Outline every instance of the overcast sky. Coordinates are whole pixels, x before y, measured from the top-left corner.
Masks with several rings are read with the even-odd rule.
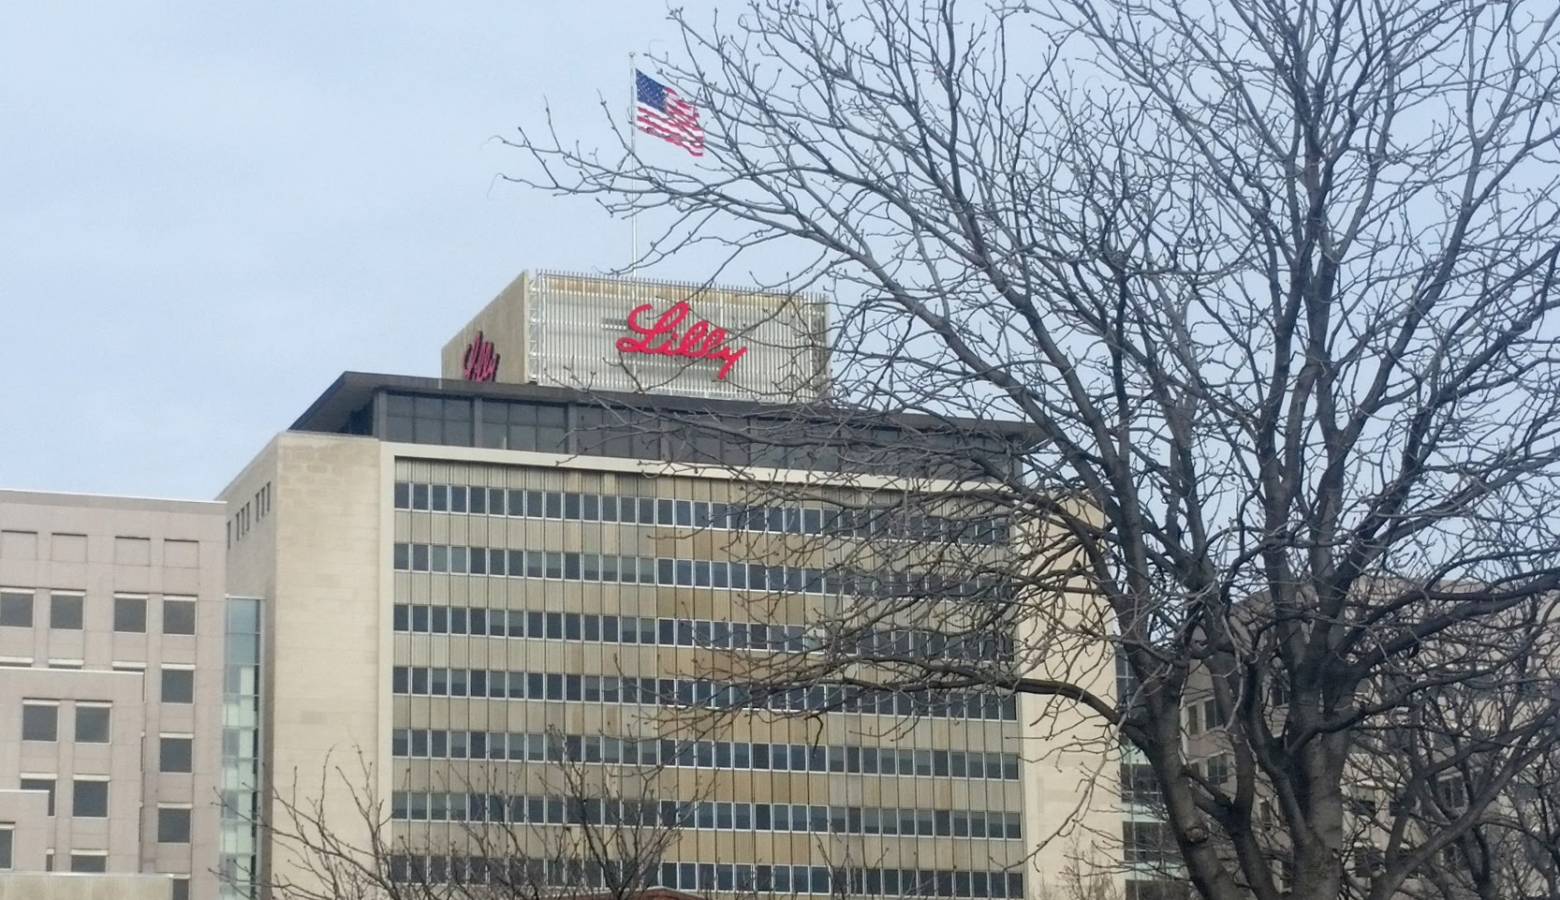
[[[530,268],[599,269],[624,263],[628,232],[584,202],[557,200],[494,181],[521,162],[490,139],[523,121],[539,121],[544,95],[582,139],[605,139],[598,97],[626,106],[628,51],[671,46],[662,3],[600,0],[432,3],[51,3],[0,6],[0,487],[209,498],[344,369],[436,376],[440,345],[520,270]],[[699,277],[702,272],[666,269],[664,277]]]

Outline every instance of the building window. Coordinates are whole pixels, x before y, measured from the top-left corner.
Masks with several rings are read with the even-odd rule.
[[[468,399],[397,395],[385,395],[387,440],[395,441],[464,446],[472,446],[472,401]]]
[[[1123,836],[1123,858],[1126,863],[1171,863],[1179,861],[1179,852],[1167,827],[1163,822],[1122,822]]]
[[[53,777],[33,776],[25,776],[20,779],[20,789],[26,791],[41,791],[47,793],[46,815],[51,817],[55,815],[55,789],[56,781]]]
[[[29,592],[5,591],[0,593],[0,626],[17,627],[33,627],[33,595]]]
[[[85,779],[77,778],[72,782],[72,814],[78,817],[105,818],[108,814],[108,793],[109,781],[100,779]]]
[[[159,771],[166,773],[188,773],[192,771],[192,738],[162,736],[160,740],[159,761]]]
[[[193,703],[193,671],[188,669],[165,668],[161,669],[161,691],[160,695],[162,703]]]
[[[9,871],[14,867],[13,855],[13,836],[14,832],[12,823],[0,823],[0,871]]]
[[[82,630],[84,596],[80,595],[55,593],[51,595],[50,616],[50,627],[57,629]]]
[[[1207,759],[1204,764],[1206,778],[1209,783],[1216,787],[1223,785],[1231,779],[1231,769],[1230,758],[1224,754],[1217,754]]]
[[[129,633],[144,633],[146,629],[146,597],[115,596],[114,601],[114,631]]]
[[[163,615],[163,634],[195,635],[196,609],[194,600],[165,598],[162,603]]]
[[[77,704],[75,712],[75,741],[85,743],[108,743],[110,739],[110,707],[105,705],[89,705]]]
[[[567,443],[567,408],[560,405],[525,403],[506,403],[498,401],[484,401],[482,408],[481,446],[493,448],[550,452],[565,452]]]
[[[22,713],[22,740],[27,741],[56,741],[58,726],[58,705],[53,703],[24,703]]]
[[[191,828],[191,809],[186,807],[158,807],[158,843],[189,843]]]
[[[1156,807],[1162,804],[1162,798],[1157,779],[1152,769],[1148,764],[1123,762],[1120,767],[1121,797],[1124,802]]]
[[[70,871],[77,873],[106,873],[106,854],[100,853],[72,853],[70,859]]]
[[[1125,882],[1125,900],[1186,900],[1190,895],[1190,885],[1186,882],[1161,879],[1151,880],[1132,879]]]
[[[173,888],[171,900],[189,900],[189,893],[190,883],[188,877],[178,877],[173,880]]]

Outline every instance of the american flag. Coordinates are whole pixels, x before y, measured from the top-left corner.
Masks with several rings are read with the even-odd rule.
[[[682,148],[695,158],[704,155],[704,131],[699,122],[699,113],[695,106],[680,97],[676,90],[636,70],[636,127],[645,132]]]

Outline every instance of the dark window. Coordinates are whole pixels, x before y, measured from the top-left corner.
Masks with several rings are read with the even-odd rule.
[[[412,397],[411,440],[418,443],[470,446],[472,442],[472,422],[471,403],[470,399],[456,398],[422,397]]]
[[[191,600],[178,600],[165,598],[162,603],[163,615],[163,634],[176,634],[191,635],[195,634],[196,604]]]
[[[55,780],[51,778],[21,778],[19,786],[21,790],[42,791],[48,794],[46,811],[47,816],[53,816],[55,812]]]
[[[75,712],[75,741],[85,743],[107,743],[110,739],[110,710],[109,706],[77,705]]]
[[[1164,824],[1155,822],[1123,822],[1122,826],[1123,830],[1123,859],[1129,863],[1155,863],[1176,861],[1179,855],[1173,840]]]
[[[481,436],[480,445],[487,447],[518,450],[537,450],[545,452],[561,452],[566,449],[567,423],[566,408],[562,406],[517,402],[484,401],[482,407]]]
[[[167,773],[187,773],[192,771],[192,737],[160,737],[159,771]]]
[[[1186,900],[1190,895],[1190,887],[1187,882],[1158,879],[1144,880],[1132,879],[1125,882],[1125,900]]]
[[[22,740],[27,741],[56,741],[58,730],[58,706],[51,704],[36,704],[24,703],[22,709]]]
[[[190,808],[171,808],[163,807],[158,809],[158,842],[163,843],[186,843],[190,841],[191,812]]]
[[[0,592],[0,626],[19,627],[32,627],[33,621],[33,597],[32,593],[16,592]]]
[[[72,815],[79,817],[105,818],[108,813],[108,792],[109,782],[105,780],[87,780],[77,779],[72,782]]]
[[[115,632],[138,633],[144,633],[146,629],[146,599],[139,597],[123,597],[115,596],[114,601],[114,620],[113,627]]]
[[[106,854],[80,854],[72,853],[70,859],[70,871],[76,873],[104,873],[106,869]]]
[[[80,595],[60,594],[52,594],[51,598],[50,615],[50,628],[80,630],[82,626],[84,598]]]
[[[161,701],[165,703],[193,703],[193,670],[164,668],[161,671]]]

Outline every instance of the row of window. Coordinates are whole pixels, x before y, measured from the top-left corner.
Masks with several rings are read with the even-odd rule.
[[[879,538],[925,542],[955,542],[991,545],[1007,543],[1007,521],[1001,517],[959,518],[909,513],[889,507],[855,509],[809,506],[758,506],[572,492],[554,492],[455,485],[396,482],[393,501],[396,509],[530,518],[799,535],[829,535],[862,539]]]
[[[596,763],[745,770],[819,772],[1012,780],[1019,779],[1019,757],[1013,753],[843,745],[776,744],[716,741],[681,741],[653,738],[639,740],[598,735],[553,735],[537,733],[425,730],[399,728],[392,731],[392,753],[394,757],[513,760]]]
[[[393,609],[393,629],[398,632],[463,635],[711,648],[723,650],[753,650],[777,652],[804,652],[821,648],[822,640],[808,635],[804,627],[755,623],[511,610],[396,604]],[[862,634],[854,651],[859,654],[978,660],[1013,659],[1012,638],[993,635],[949,635],[924,629],[883,629]]]
[[[783,592],[801,594],[947,598],[990,596],[999,583],[992,576],[966,579],[935,572],[871,572],[726,561],[622,556],[599,554],[397,542],[393,548],[394,569],[404,571],[557,579],[577,581]]]
[[[70,784],[71,790],[70,807],[72,816],[88,818],[108,818],[109,781],[107,777],[80,776],[73,779]],[[19,788],[25,790],[47,792],[47,816],[55,816],[56,781],[53,777],[26,776],[20,779]]]
[[[507,402],[490,398],[408,395],[387,392],[379,395],[384,427],[377,432],[369,406],[354,412],[345,424],[345,433],[376,434],[385,440],[736,466],[813,469],[828,472],[878,472],[897,475],[937,475],[943,477],[987,477],[991,468],[1014,477],[1025,443],[996,433],[973,434],[967,429],[877,427],[798,417],[712,416],[703,412],[668,421],[666,411],[645,409],[603,409],[597,406],[543,404],[530,401]]]
[[[394,666],[392,672],[393,694],[573,701],[691,707],[763,709],[780,712],[838,712],[923,717],[1016,721],[1015,695],[980,691],[940,691],[914,694],[829,685],[789,688],[739,684],[697,679],[583,675],[455,668]]]
[[[72,739],[79,743],[110,743],[111,704],[102,703],[77,702],[74,707],[74,730]],[[59,733],[59,707],[57,703],[48,702],[26,701],[22,707],[21,737],[25,741],[57,741]]]
[[[71,811],[73,816],[87,818],[107,818],[108,812],[109,779],[105,778],[78,777],[71,781]],[[183,806],[158,806],[157,840],[162,843],[188,843],[190,839],[190,824],[191,808]],[[19,783],[19,790],[43,792],[47,794],[46,815],[52,818],[56,813],[56,778],[41,776],[23,776]],[[8,868],[0,864],[0,869]]]
[[[73,851],[69,857],[69,872],[76,873],[101,874],[107,871],[107,851]],[[172,894],[173,900],[188,900],[188,877],[174,880]],[[53,850],[49,850],[46,862],[46,871],[53,871]],[[0,865],[0,870],[8,867]]]
[[[26,700],[22,706],[21,737],[23,741],[54,742],[59,740],[59,704],[52,701]],[[109,704],[76,702],[74,706],[74,731],[71,739],[78,743],[109,743],[111,739],[111,708]],[[161,735],[159,739],[159,771],[167,773],[188,773],[192,771],[193,738],[185,735]]]
[[[966,898],[1024,898],[1023,874],[1015,871],[970,871],[881,868],[832,868],[824,866],[717,863],[662,862],[656,886],[688,892],[734,892],[788,895],[792,894],[949,897]],[[491,881],[504,884],[545,886],[557,888],[603,887],[603,872],[575,861],[532,859],[487,860],[468,857],[419,856],[398,854],[391,857],[389,877],[396,882],[482,884]]]
[[[599,798],[445,792],[397,791],[392,794],[392,819],[415,821],[459,821],[543,825],[639,826],[686,829],[972,838],[1010,840],[1021,840],[1021,816],[1017,812],[722,802],[639,801]]]
[[[85,598],[82,594],[53,592],[49,599],[49,627],[54,629],[81,630],[83,626]],[[196,601],[191,599],[165,597],[161,601],[162,633],[194,635],[196,626]],[[31,591],[0,591],[0,626],[32,628],[34,621],[34,598]],[[113,627],[115,632],[145,633],[147,629],[147,598],[136,596],[114,596]]]

